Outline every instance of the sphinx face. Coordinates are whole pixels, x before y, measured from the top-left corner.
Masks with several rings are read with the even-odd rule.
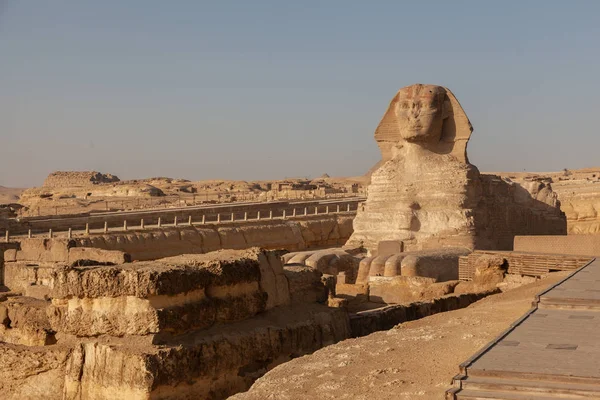
[[[399,93],[395,111],[400,134],[403,139],[410,142],[418,142],[429,143],[439,141],[441,137],[444,117],[444,112],[443,108],[445,91],[442,87],[431,85],[413,85],[406,88]]]

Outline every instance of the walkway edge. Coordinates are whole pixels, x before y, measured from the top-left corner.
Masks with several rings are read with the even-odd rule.
[[[447,398],[454,399],[456,393],[461,389],[456,385],[467,376],[467,370],[474,362],[480,358],[499,342],[525,321],[531,314],[537,310],[542,296],[559,285],[560,285],[575,275],[595,261],[597,258],[591,258],[589,262],[574,271],[567,276],[556,283],[548,287],[541,292],[536,294],[532,302],[532,307],[526,313],[513,323],[505,330],[484,346],[468,359],[459,365],[460,372],[453,379],[453,387],[447,390],[446,393]]]

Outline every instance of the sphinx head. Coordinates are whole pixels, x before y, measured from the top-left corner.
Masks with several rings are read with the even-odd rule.
[[[443,87],[432,85],[425,85],[417,84],[405,88],[399,91],[394,106],[394,111],[400,135],[403,139],[409,142],[434,143],[440,141],[444,121],[449,115],[448,111],[450,107],[445,100],[446,96],[446,91]]]
[[[466,146],[472,131],[472,127],[464,111],[450,90],[441,86],[433,85],[414,84],[400,89],[392,100],[375,133],[375,138],[382,152],[382,161],[384,162],[390,159],[395,148],[401,148],[405,142],[420,145],[438,154],[453,154],[459,161],[468,163],[466,152]]]

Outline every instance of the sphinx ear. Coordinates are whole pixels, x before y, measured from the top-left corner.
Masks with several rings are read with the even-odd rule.
[[[442,118],[445,119],[449,117],[452,111],[452,107],[449,99],[447,98],[443,101],[442,112]]]

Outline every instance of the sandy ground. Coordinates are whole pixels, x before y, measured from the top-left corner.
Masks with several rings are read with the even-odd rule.
[[[278,366],[257,381],[248,392],[231,397],[236,400],[281,399],[392,399],[396,400],[423,399],[444,399],[444,393],[451,385],[451,378],[459,372],[458,365],[464,361],[504,330],[530,308],[534,295],[567,275],[562,271],[534,283],[500,294],[488,297],[464,309],[440,314],[399,325],[388,331],[378,332],[362,338],[347,340]]]

